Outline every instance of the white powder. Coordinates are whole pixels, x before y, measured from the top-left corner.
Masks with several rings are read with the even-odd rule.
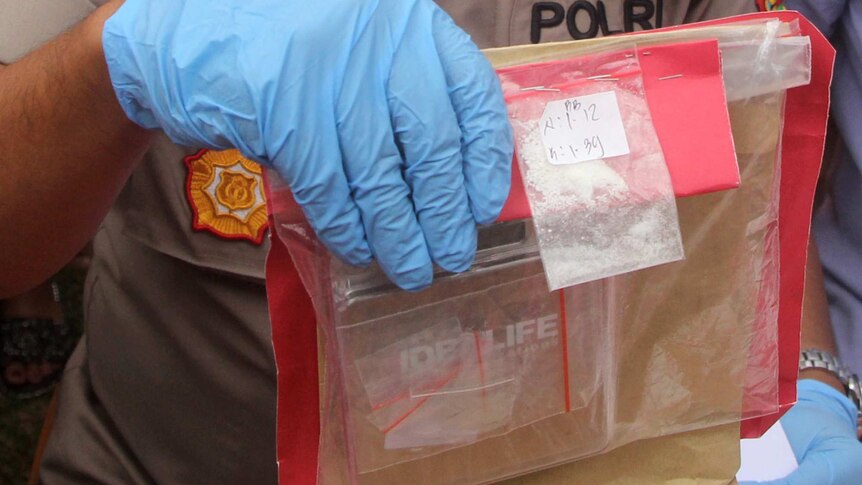
[[[625,180],[602,160],[597,160],[568,165],[553,165],[547,161],[538,121],[528,123],[529,128],[518,138],[519,158],[528,165],[525,182],[533,189],[530,199],[531,204],[544,211],[564,209],[578,203],[590,207],[596,204],[598,198],[619,196],[628,190]]]
[[[617,93],[631,153],[623,156],[568,165],[554,165],[548,162],[541,134],[540,120],[536,103],[544,104],[552,100],[580,95],[583,93],[556,93],[528,98],[510,107],[516,134],[519,160],[539,239],[542,257],[549,285],[552,290],[682,259],[683,255],[674,195],[664,158],[644,98],[622,88]],[[530,115],[528,119],[519,119],[519,113]]]

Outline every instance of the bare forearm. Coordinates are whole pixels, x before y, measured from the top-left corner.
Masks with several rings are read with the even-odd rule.
[[[837,349],[829,318],[828,303],[825,292],[822,269],[816,245],[812,239],[809,246],[806,273],[805,291],[803,302],[803,315],[801,331],[802,349],[815,348],[837,355]],[[843,387],[840,381],[829,372],[815,369],[809,369],[800,373],[800,378],[810,378],[822,381],[843,392]]]
[[[115,99],[101,48],[101,26],[119,4],[114,2],[99,10],[68,33],[0,71],[0,164],[3,174],[0,183],[0,297],[22,292],[44,280],[74,256],[92,236],[149,143],[151,134],[128,121]]]

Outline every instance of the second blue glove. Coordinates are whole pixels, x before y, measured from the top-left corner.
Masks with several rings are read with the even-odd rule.
[[[800,467],[789,476],[783,479],[767,482],[759,482],[763,485],[840,485],[862,483],[862,446],[856,437],[856,422],[857,410],[848,398],[826,384],[818,381],[805,379],[798,382],[798,402],[780,420]],[[751,481],[742,485],[754,485]]]

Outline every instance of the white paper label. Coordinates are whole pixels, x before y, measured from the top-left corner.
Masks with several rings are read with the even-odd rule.
[[[613,90],[594,94],[554,101],[547,104],[541,122],[542,137],[548,162],[555,165],[564,165],[625,155],[630,152],[616,94]]]

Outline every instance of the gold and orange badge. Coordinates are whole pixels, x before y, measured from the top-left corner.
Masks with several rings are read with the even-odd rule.
[[[256,244],[261,243],[268,224],[266,205],[261,167],[241,155],[237,149],[220,151],[202,150],[183,159],[189,169],[186,187],[188,199],[193,213],[193,229],[203,231],[208,231],[223,238],[237,240],[246,240]]]

